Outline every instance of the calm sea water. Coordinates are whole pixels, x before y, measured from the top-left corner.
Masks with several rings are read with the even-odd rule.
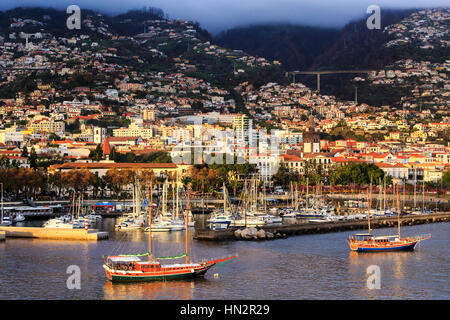
[[[202,242],[191,239],[190,243],[192,260],[239,254],[238,258],[222,266],[216,266],[207,273],[204,279],[130,284],[116,284],[108,281],[102,268],[102,255],[143,252],[147,249],[148,234],[140,231],[113,231],[114,219],[103,219],[99,229],[110,231],[110,240],[95,242],[60,241],[35,239],[8,239],[0,244],[0,299],[207,299],[261,299],[278,300],[307,299],[450,299],[450,223],[442,223],[403,227],[402,232],[406,235],[432,233],[432,238],[422,242],[415,252],[360,254],[350,252],[345,240],[348,235],[357,231],[315,235],[295,236],[285,239],[261,242]],[[175,255],[184,252],[184,232],[153,233],[153,251],[156,256]],[[69,276],[66,269],[71,265],[78,265],[81,271],[81,289],[68,289],[66,283]],[[380,289],[367,289],[367,268],[371,265],[378,265],[381,272]],[[373,233],[381,235],[395,233],[397,229],[375,229]]]

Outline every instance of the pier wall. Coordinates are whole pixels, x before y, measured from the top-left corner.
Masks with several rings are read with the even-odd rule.
[[[85,240],[94,241],[106,239],[108,238],[108,232],[100,232],[96,229],[89,230],[87,231],[83,229],[74,229],[52,228],[26,227],[0,227],[0,233],[3,232],[5,233],[6,237],[17,238],[38,238],[43,239],[66,240]]]
[[[354,230],[368,229],[368,222],[365,220],[331,222],[311,223],[306,223],[266,226],[258,227],[258,229],[263,229],[272,233],[277,233],[289,235],[298,235],[324,233]],[[400,218],[401,226],[410,226],[420,224],[443,222],[450,222],[450,212],[444,213],[421,215],[416,215]],[[209,229],[195,230],[194,238],[198,240],[207,240],[216,241],[235,240],[234,231],[238,229],[244,229],[242,228],[232,228],[225,230],[211,230]],[[378,228],[397,227],[398,223],[397,217],[371,218],[371,228],[374,229]]]

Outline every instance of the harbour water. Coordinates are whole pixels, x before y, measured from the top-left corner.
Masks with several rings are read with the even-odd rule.
[[[106,218],[101,223],[98,229],[110,232],[110,239],[96,242],[58,241],[23,239],[8,239],[0,244],[0,299],[24,299],[29,300],[52,299],[89,299],[98,300],[121,299],[174,299],[211,300],[228,299],[234,300],[257,299],[280,300],[315,299],[450,299],[450,227],[449,223],[439,223],[402,227],[402,232],[405,236],[432,233],[432,238],[421,243],[416,251],[367,254],[350,253],[346,240],[347,236],[359,231],[297,236],[279,240],[255,242],[248,241],[206,242],[191,239],[190,244],[192,260],[239,254],[238,258],[222,266],[216,266],[207,273],[204,279],[145,283],[112,283],[107,280],[102,265],[102,256],[121,253],[134,253],[147,251],[148,234],[141,231],[114,231],[114,218]],[[152,239],[153,251],[156,256],[176,255],[184,252],[184,231],[166,233],[154,233]],[[367,285],[367,268],[372,265],[380,266],[380,289],[369,289]],[[81,289],[68,289],[67,282],[72,273],[66,273],[71,264],[80,267]],[[373,230],[374,234],[394,234],[397,228]]]

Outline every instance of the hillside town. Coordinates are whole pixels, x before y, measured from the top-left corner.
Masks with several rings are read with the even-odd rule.
[[[134,1],[119,2],[84,2],[80,5],[51,4],[57,9],[0,4],[0,299],[21,300],[146,300],[169,318],[232,318],[236,315],[257,315],[277,319],[285,301],[387,299],[392,300],[449,299],[448,254],[450,211],[450,10],[446,8],[412,9],[410,4],[396,4],[394,9],[361,3],[298,1],[160,1],[161,8],[144,6],[133,10]],[[158,308],[158,300],[181,300],[172,306],[167,303]],[[330,26],[339,17],[343,26]],[[202,15],[213,21],[207,25]]]
[[[0,144],[3,168],[42,168],[50,173],[86,168],[94,173],[104,175],[108,169],[120,167],[144,167],[150,164],[136,160],[144,155],[166,155],[151,165],[155,168],[169,166],[186,175],[194,164],[207,163],[206,158],[215,155],[233,155],[244,161],[255,165],[260,179],[269,183],[281,167],[301,176],[307,174],[305,168],[313,164],[317,176],[311,176],[310,182],[331,181],[327,174],[340,166],[351,163],[375,164],[387,175],[401,183],[427,182],[431,185],[439,185],[450,166],[449,60],[438,62],[401,60],[383,70],[375,70],[365,78],[355,77],[354,83],[386,84],[399,87],[412,83],[414,87],[402,99],[402,108],[392,108],[388,104],[379,108],[355,101],[340,101],[332,96],[323,95],[300,83],[283,84],[270,82],[258,87],[248,81],[243,81],[233,86],[222,86],[210,76],[203,76],[205,65],[199,57],[209,56],[232,64],[234,80],[238,82],[241,76],[259,69],[280,66],[279,62],[251,56],[241,51],[222,48],[200,39],[194,24],[184,20],[152,20],[144,25],[144,32],[133,36],[116,35],[99,16],[86,18],[83,22],[91,32],[71,37],[56,37],[48,33],[25,33],[21,30],[28,25],[43,26],[50,17],[44,17],[39,21],[18,17],[11,20],[9,38],[0,41],[0,111],[1,117]],[[448,11],[439,11],[421,11],[399,24],[386,28],[390,32],[429,41],[439,39],[441,45],[449,45],[439,23],[448,19]],[[143,56],[126,57],[127,51],[117,44],[146,48],[146,58],[171,60],[169,67],[158,71],[148,69]],[[191,56],[174,56],[173,49],[186,44]],[[423,26],[423,14],[433,21],[429,27]],[[38,75],[35,81],[27,77],[31,73]]]
[[[446,47],[450,46],[450,42],[448,37],[449,33],[448,24],[448,20],[450,16],[450,11],[447,9],[427,9],[412,13],[410,16],[397,23],[384,28],[386,32],[395,36],[395,39],[386,43],[386,47],[393,46],[399,46],[410,43],[418,44],[421,49],[430,49],[436,47]]]

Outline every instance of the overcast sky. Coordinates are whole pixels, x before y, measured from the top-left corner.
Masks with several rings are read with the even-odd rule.
[[[113,14],[125,12],[129,9],[136,9],[148,6],[161,8],[172,19],[188,19],[200,22],[201,26],[213,33],[236,26],[269,22],[284,22],[315,26],[341,27],[351,20],[370,16],[366,12],[367,7],[374,4],[384,8],[419,8],[448,7],[449,0],[318,0],[125,0],[0,0],[0,10],[10,9],[19,6],[32,6],[53,7],[59,9],[65,9],[68,5],[75,4],[81,8],[92,9],[106,13]]]

